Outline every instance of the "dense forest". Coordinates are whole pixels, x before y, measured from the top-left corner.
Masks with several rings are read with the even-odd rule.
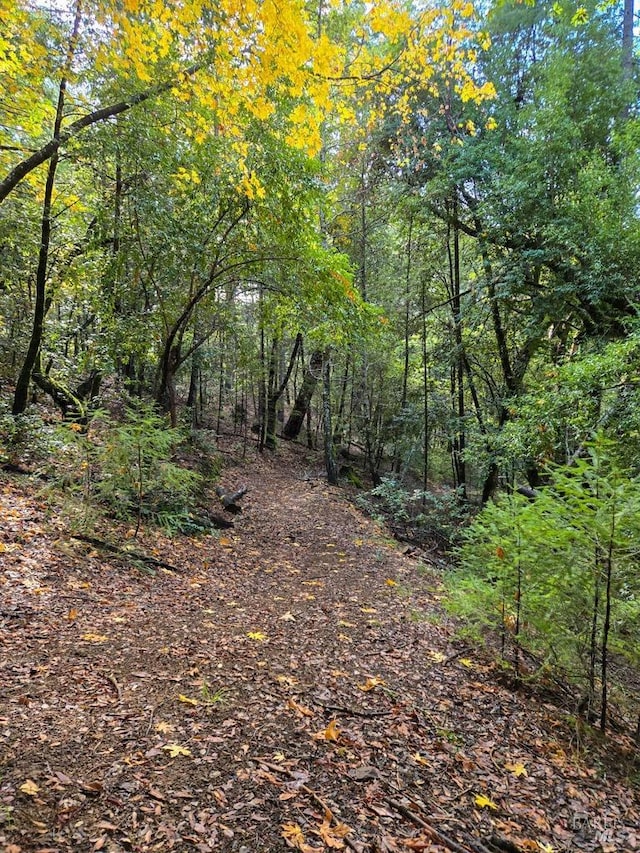
[[[606,727],[611,692],[636,715],[638,696],[628,672],[640,663],[638,544],[640,532],[640,279],[638,78],[633,39],[633,3],[505,0],[443,3],[367,2],[88,0],[54,4],[10,0],[0,5],[0,363],[2,458],[5,468],[63,474],[69,488],[143,520],[143,509],[179,528],[193,518],[176,506],[197,488],[196,474],[175,464],[180,440],[214,450],[222,431],[267,455],[293,439],[324,452],[328,481],[372,489],[361,501],[385,513],[406,537],[458,547],[457,571],[450,578],[452,605],[477,633],[493,626],[518,676],[527,656],[579,686],[581,710]]]

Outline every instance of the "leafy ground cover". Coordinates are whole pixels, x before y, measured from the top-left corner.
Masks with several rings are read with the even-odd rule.
[[[321,465],[288,446],[275,454],[227,466],[222,483],[249,486],[243,513],[222,536],[167,537],[145,528],[132,546],[176,570],[139,563],[126,554],[131,532],[120,526],[101,533],[125,553],[111,552],[74,538],[27,478],[3,476],[0,485],[0,840],[5,852],[164,851],[366,851],[629,851],[640,849],[640,804],[631,743],[613,732],[606,741],[581,726],[552,698],[511,690],[480,651],[463,645],[439,605],[439,581],[427,565],[409,556],[317,474]]]

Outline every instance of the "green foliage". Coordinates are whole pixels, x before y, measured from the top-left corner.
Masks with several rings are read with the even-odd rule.
[[[459,565],[448,581],[450,607],[477,633],[490,629],[501,635],[503,657],[509,649],[518,675],[524,648],[534,653],[543,663],[558,669],[582,689],[586,708],[592,709],[599,693],[603,726],[609,689],[627,699],[625,664],[637,666],[640,661],[640,581],[637,574],[638,542],[640,535],[640,481],[619,466],[611,454],[611,443],[600,438],[589,447],[589,457],[577,460],[573,466],[553,469],[550,483],[533,502],[517,494],[506,495],[484,508],[466,532],[458,553]]]
[[[496,453],[506,466],[508,460],[517,468],[531,462],[540,466],[568,461],[592,438],[596,429],[614,443],[609,452],[615,455],[619,463],[637,474],[640,449],[640,404],[638,384],[636,378],[640,364],[640,334],[634,332],[624,339],[593,346],[584,346],[580,354],[557,365],[541,364],[533,374],[528,390],[510,404],[511,419],[494,439]]]
[[[2,405],[0,409],[0,464],[5,463],[30,467],[44,465],[59,444],[50,426],[44,424],[40,416],[35,413],[27,413],[14,417],[6,406]]]
[[[97,414],[86,433],[80,432],[74,424],[62,427],[77,458],[82,475],[81,489],[84,503],[88,506],[95,502],[107,507],[111,514],[122,520],[136,518],[136,534],[142,520],[145,519],[173,531],[193,528],[190,512],[196,493],[202,488],[202,477],[197,473],[181,467],[172,460],[172,455],[183,440],[183,434],[178,430],[168,428],[166,422],[150,404],[138,401],[129,404],[121,421],[116,421],[103,412]]]
[[[393,526],[403,525],[410,526],[416,540],[431,540],[447,550],[460,539],[461,532],[469,517],[469,506],[460,500],[460,496],[456,490],[443,491],[439,494],[418,489],[410,490],[393,478],[384,477],[378,486],[357,498],[358,504],[374,517]]]

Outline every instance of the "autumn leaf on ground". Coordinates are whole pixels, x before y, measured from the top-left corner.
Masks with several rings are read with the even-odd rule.
[[[232,547],[232,540],[226,537],[221,537],[219,540],[219,544],[223,547],[228,548]]]
[[[380,686],[385,684],[384,679],[373,676],[372,677],[368,677],[365,683],[357,685],[360,690],[367,692],[373,690],[375,687]]]
[[[368,607],[361,607],[360,609],[362,613],[368,614],[372,614],[377,613],[377,609],[376,608]]]
[[[329,724],[324,731],[319,733],[315,736],[319,739],[324,739],[330,741],[335,741],[339,740],[340,732],[337,727],[337,722],[334,718]]]
[[[314,848],[307,844],[303,833],[298,824],[287,823],[281,825],[281,833],[287,845],[288,846],[299,850],[303,853],[311,853]]]
[[[427,657],[431,660],[437,663],[441,663],[447,659],[447,656],[443,653],[438,651],[432,650],[427,653]]]
[[[492,810],[497,810],[498,806],[490,799],[483,795],[476,795],[474,798],[474,804],[480,808],[488,808]]]
[[[104,634],[95,634],[90,633],[84,634],[80,637],[81,640],[85,640],[89,643],[106,643],[109,638]]]
[[[330,812],[326,812],[322,823],[316,830],[310,830],[311,833],[319,836],[327,847],[335,849],[344,849],[345,844],[342,839],[351,832],[350,827],[343,823],[339,823],[332,827],[332,816]]]
[[[289,687],[293,687],[299,684],[299,681],[295,676],[279,675],[276,678],[277,681],[284,686]]]
[[[293,698],[289,698],[287,703],[287,707],[295,711],[302,716],[310,717],[314,716],[314,712],[308,708],[297,703]]]
[[[267,635],[260,631],[254,632],[247,632],[247,637],[254,641],[258,641],[262,642],[268,639]]]
[[[527,771],[525,767],[522,763],[505,763],[505,769],[512,773],[517,777],[524,776],[526,777],[528,775]]]
[[[174,730],[174,726],[168,722],[159,721],[154,726],[155,730],[161,733],[167,734]]]
[[[40,790],[39,786],[34,782],[28,778],[19,788],[20,791],[30,796],[35,796]]]
[[[397,582],[394,580],[390,578],[389,578],[385,580],[385,584],[390,587],[392,587],[397,586]]]
[[[470,659],[466,658],[460,658],[459,661],[462,665],[468,668],[474,668],[474,664]]]
[[[162,749],[168,752],[172,758],[180,756],[191,756],[191,751],[187,748],[174,743],[172,744],[167,744],[162,747]]]
[[[289,611],[286,612],[279,618],[283,621],[291,622],[296,621],[296,617]]]
[[[430,762],[425,758],[421,756],[419,752],[416,752],[416,753],[412,755],[413,760],[417,762],[419,764],[425,766],[429,766]]]
[[[198,700],[193,698],[188,697],[183,694],[179,694],[178,699],[180,702],[194,706],[196,706],[200,704]]]
[[[538,842],[538,846],[540,850],[544,853],[554,853],[554,849],[551,845],[546,843]]]
[[[67,618],[70,622],[71,621],[75,620],[77,617],[79,612],[76,608],[72,608],[68,611]]]

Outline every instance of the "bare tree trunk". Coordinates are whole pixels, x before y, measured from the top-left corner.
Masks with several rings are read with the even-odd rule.
[[[311,355],[308,367],[304,370],[303,382],[283,431],[283,437],[287,440],[292,440],[297,438],[301,430],[315,390],[321,375],[323,364],[323,352],[317,349]]]
[[[330,356],[328,351],[324,353],[322,369],[323,375],[323,396],[322,400],[323,408],[323,423],[324,455],[328,481],[331,485],[337,485],[338,481],[338,471],[334,453],[331,408],[331,389],[330,366]]]
[[[622,41],[623,63],[624,74],[627,79],[631,79],[633,72],[633,42],[634,38],[633,34],[634,20],[634,0],[624,0],[623,30]]]
[[[457,225],[457,202],[454,198],[453,205],[453,253],[451,249],[450,233],[447,240],[452,298],[451,304],[453,313],[454,329],[454,338],[456,347],[455,360],[452,370],[452,395],[457,422],[456,434],[452,440],[453,452],[453,466],[456,478],[456,485],[460,491],[461,497],[466,498],[467,494],[465,453],[466,445],[464,380],[464,356],[462,332],[461,301],[461,281],[459,231]]]
[[[429,472],[429,398],[428,394],[429,390],[429,370],[427,346],[427,328],[426,319],[427,315],[426,304],[426,283],[423,278],[421,289],[422,336],[422,338],[423,406],[423,426],[424,430],[423,451],[423,496],[422,503],[424,508],[426,504],[426,492],[428,488]]]
[[[269,384],[267,404],[266,437],[265,443],[268,449],[274,449],[276,444],[276,436],[277,408],[278,402],[282,397],[290,379],[299,351],[302,345],[302,333],[297,334],[288,365],[280,385],[276,389],[277,347],[278,341],[274,338],[269,375]]]
[[[56,173],[59,161],[59,147],[56,147],[49,160],[43,203],[41,223],[41,235],[36,276],[36,287],[34,311],[31,335],[27,353],[17,381],[12,410],[14,416],[24,413],[27,405],[29,387],[33,371],[36,364],[42,343],[44,328],[44,320],[48,306],[46,290],[52,222],[52,204]],[[60,141],[68,76],[71,70],[80,28],[82,9],[80,0],[76,3],[74,23],[68,46],[65,67],[60,83],[54,125],[53,139]]]

